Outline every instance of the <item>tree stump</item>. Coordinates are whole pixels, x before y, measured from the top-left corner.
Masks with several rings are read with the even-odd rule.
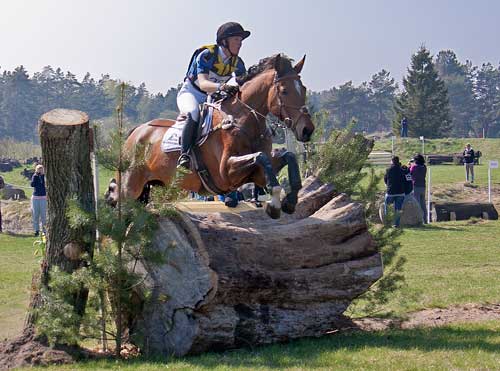
[[[42,264],[41,285],[48,285],[50,269],[55,266],[69,273],[81,266],[81,260],[65,256],[64,249],[67,244],[77,245],[81,252],[87,251],[92,254],[94,231],[69,228],[66,213],[69,199],[75,199],[81,208],[91,213],[95,212],[93,182],[90,158],[91,146],[89,120],[87,114],[79,111],[60,109],[55,109],[43,115],[39,122],[39,129],[45,173],[48,207],[48,219],[46,255]],[[49,364],[53,362],[67,363],[72,361],[72,357],[63,351],[49,348],[44,339],[35,337],[34,325],[36,319],[31,310],[28,314],[22,336],[0,346],[0,368],[15,367],[37,364]],[[75,297],[74,304],[75,311],[81,314],[85,307],[88,291],[84,289]],[[42,304],[38,291],[33,291],[30,301],[30,309],[37,308]],[[36,274],[33,279],[33,288],[37,287],[39,278]]]
[[[354,298],[366,291],[382,274],[381,256],[375,247],[366,225],[363,206],[353,202],[345,195],[333,196],[333,189],[312,178],[306,180],[299,196],[296,215],[286,216],[279,220],[271,220],[259,209],[237,213],[179,213],[178,217],[162,218],[153,244],[154,248],[167,253],[169,263],[159,266],[142,264],[141,271],[148,274],[142,289],[137,291],[139,296],[148,289],[152,295],[142,303],[142,310],[130,329],[131,339],[140,339],[146,354],[181,355],[253,345],[273,343],[308,336],[320,336],[337,327],[343,320],[342,314]]]
[[[69,198],[75,198],[80,206],[85,210],[93,213],[95,209],[94,198],[93,180],[90,157],[92,149],[92,142],[89,124],[89,119],[86,113],[79,111],[63,109],[56,109],[43,114],[39,122],[39,129],[47,190],[48,207],[47,264],[50,268],[55,265],[68,272],[73,272],[81,262],[65,258],[63,251],[64,246],[72,241],[80,244],[82,251],[90,251],[93,235],[82,236],[80,231],[70,231],[66,214]]]

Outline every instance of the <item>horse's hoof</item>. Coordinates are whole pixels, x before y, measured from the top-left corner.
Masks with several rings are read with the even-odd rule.
[[[258,201],[254,202],[254,203],[257,208],[259,208],[263,207],[262,202]]]
[[[285,199],[282,203],[282,205],[281,210],[285,213],[289,214],[293,214],[295,211],[295,207],[296,205],[289,202]]]
[[[238,201],[239,200],[227,197],[226,197],[224,202],[227,207],[233,208],[237,207],[238,203]]]
[[[282,202],[282,208],[281,206],[282,211],[288,214],[293,214],[295,211],[296,205],[298,201],[297,196],[292,194],[288,194],[284,199]]]
[[[271,205],[271,203],[266,203],[265,212],[273,219],[279,219],[281,214],[281,212],[280,208],[276,208]]]

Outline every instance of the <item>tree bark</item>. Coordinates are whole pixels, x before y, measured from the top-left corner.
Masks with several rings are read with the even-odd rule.
[[[88,115],[80,111],[61,109],[56,109],[42,115],[39,121],[39,130],[45,174],[48,205],[47,209],[48,223],[46,245],[46,256],[42,264],[41,285],[48,285],[50,270],[57,265],[62,271],[71,273],[82,265],[80,256],[84,251],[92,255],[94,239],[94,232],[83,228],[73,229],[69,227],[66,213],[69,199],[75,199],[81,208],[90,214],[95,212],[93,181],[90,158],[90,153],[93,149]],[[82,314],[84,310],[88,292],[83,288],[74,299],[74,306],[77,313]],[[40,305],[39,295],[35,292],[32,297],[30,308],[35,308]],[[33,325],[35,319],[30,311],[25,326],[29,327]]]
[[[91,133],[87,114],[79,111],[60,109],[56,109],[42,115],[39,124],[39,130],[45,174],[48,205],[48,216],[46,244],[46,254],[42,263],[41,272],[34,274],[32,280],[32,291],[28,313],[23,331],[19,337],[0,345],[0,369],[4,369],[32,365],[44,365],[70,363],[74,361],[74,356],[80,356],[76,350],[71,347],[56,349],[49,347],[45,338],[36,335],[35,328],[36,316],[32,310],[40,307],[42,303],[39,287],[48,285],[50,270],[56,266],[69,274],[82,265],[80,255],[85,251],[92,255],[95,236],[95,231],[81,228],[73,229],[69,227],[66,214],[69,199],[75,199],[82,209],[90,213],[95,213],[94,192],[90,158],[92,149]],[[76,312],[82,314],[85,308],[88,292],[84,287],[75,295],[73,303]]]
[[[180,355],[284,341],[305,336],[320,336],[344,323],[343,313],[353,299],[367,290],[382,274],[381,256],[374,245],[366,225],[363,205],[353,202],[345,195],[335,196],[331,187],[312,178],[306,180],[299,196],[296,215],[286,216],[279,220],[270,220],[259,210],[230,213],[180,213],[178,218],[160,219],[160,228],[154,241],[154,248],[167,253],[169,263],[159,266],[144,264],[141,269],[147,276],[143,290],[149,290],[152,294],[149,300],[144,301],[142,310],[131,329],[132,338],[142,338],[144,352],[151,354],[173,354]]]

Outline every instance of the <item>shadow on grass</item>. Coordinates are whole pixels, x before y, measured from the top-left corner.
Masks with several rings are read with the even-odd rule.
[[[22,232],[15,232],[8,230],[1,232],[3,235],[11,237],[20,237],[24,238],[31,237],[36,238],[34,235],[34,233]]]
[[[433,231],[441,231],[458,232],[462,232],[466,230],[463,226],[453,225],[442,224],[439,222],[434,222],[430,224],[426,224],[422,226],[417,226],[413,227],[411,226],[407,226],[403,227],[403,229],[412,230],[422,231],[426,230]]]
[[[325,368],[325,359],[335,357],[338,351],[340,357],[346,353],[352,357],[358,352],[376,350],[382,355],[387,351],[399,351],[412,350],[428,352],[435,351],[456,351],[461,352],[471,350],[492,353],[498,352],[498,334],[494,329],[482,328],[477,328],[468,329],[454,327],[422,328],[407,330],[393,330],[374,332],[357,332],[346,334],[337,334],[316,339],[303,339],[284,344],[257,347],[253,349],[244,349],[229,351],[222,353],[209,353],[202,355],[176,359],[186,366],[201,369],[210,369],[224,366],[230,369],[240,367],[252,369],[260,368],[271,369],[280,369],[307,366],[308,369]],[[140,369],[141,365],[150,367],[154,364],[162,365],[169,362],[164,358],[141,358],[125,362],[130,366],[134,364]]]

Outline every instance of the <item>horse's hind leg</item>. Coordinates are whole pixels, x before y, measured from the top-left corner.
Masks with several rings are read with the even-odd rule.
[[[271,201],[266,204],[266,212],[271,218],[276,219],[280,217],[281,206],[281,202],[280,198],[281,188],[272,167],[270,159],[264,152],[257,152],[256,153],[240,156],[231,156],[227,161],[228,170],[227,173],[231,184],[240,184],[251,174],[257,171],[259,168],[263,170],[266,181],[266,185],[271,194]]]
[[[290,191],[283,200],[281,208],[283,212],[290,214],[294,213],[296,205],[298,201],[298,193],[302,186],[300,172],[297,159],[294,153],[287,151],[272,151],[272,162],[275,173],[278,173],[284,166],[288,166],[288,178],[290,185]]]
[[[140,200],[147,186],[148,180],[145,167],[143,165],[138,167],[133,167],[123,174],[122,187],[122,191],[124,198],[129,199]]]

